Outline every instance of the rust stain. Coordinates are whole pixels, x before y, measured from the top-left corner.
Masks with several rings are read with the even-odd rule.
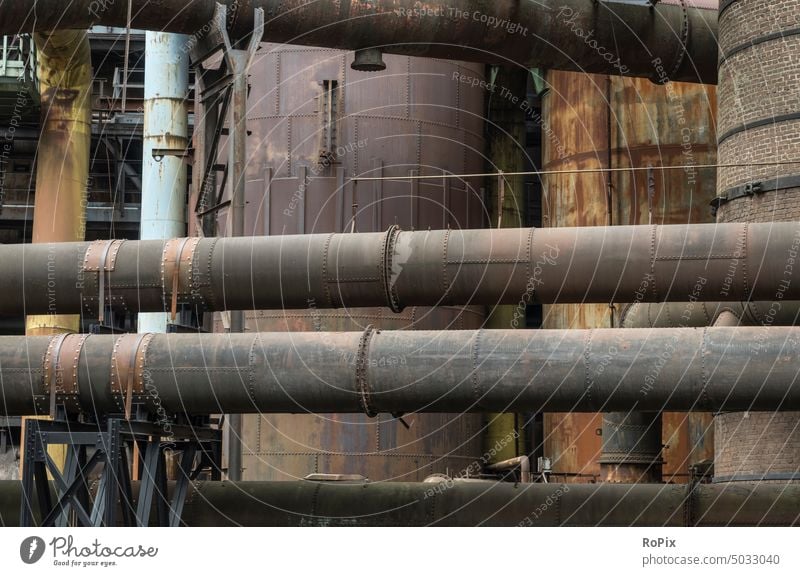
[[[543,130],[543,163],[547,170],[582,170],[612,167],[674,166],[712,164],[716,163],[716,89],[712,86],[672,83],[665,87],[646,80],[564,72],[548,72],[550,89],[544,98],[543,109],[547,130]],[[712,222],[709,205],[716,192],[716,174],[714,169],[655,171],[653,196],[648,202],[648,179],[644,172],[614,172],[608,178],[604,173],[550,175],[544,176],[543,226],[600,226],[608,224],[666,224]],[[553,459],[555,471],[600,473],[597,461],[601,448],[601,438],[593,433],[600,425],[599,418],[584,414],[551,414],[545,416],[545,453]],[[683,483],[689,463],[713,457],[712,435],[699,433],[709,428],[710,416],[666,413],[663,420],[664,480]],[[544,328],[596,328],[612,326],[612,318],[618,322],[618,308],[613,310],[606,304],[545,306]],[[610,203],[606,195],[609,182],[611,186]]]

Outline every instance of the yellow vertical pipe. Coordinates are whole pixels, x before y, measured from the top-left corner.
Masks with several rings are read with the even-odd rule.
[[[91,104],[92,82],[91,54],[87,31],[83,30],[65,30],[34,34],[34,41],[37,48],[38,74],[41,103],[41,131],[37,154],[36,184],[32,239],[33,243],[84,241],[91,134]],[[28,316],[26,322],[26,335],[49,335],[80,331],[80,316],[48,314]],[[65,456],[64,447],[54,447],[49,451],[56,464],[63,467]],[[47,281],[55,282],[55,276]]]
[[[67,30],[34,34],[38,58],[38,71],[41,99],[41,133],[38,145],[35,202],[32,235],[32,243],[83,241],[85,236],[85,213],[91,139],[91,100],[92,78],[91,57],[88,35],[85,30]],[[49,315],[27,316],[26,335],[45,335],[79,331],[80,317],[76,315]]]

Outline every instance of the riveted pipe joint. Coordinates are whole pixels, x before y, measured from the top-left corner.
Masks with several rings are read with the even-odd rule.
[[[3,416],[49,414],[55,402],[66,404],[68,410],[96,414],[125,412],[130,403],[142,403],[152,411],[173,414],[252,413],[377,413],[548,411],[719,411],[723,410],[784,411],[800,408],[800,385],[793,384],[800,359],[800,328],[742,328],[597,330],[390,331],[311,333],[190,334],[155,334],[142,340],[128,336],[0,337],[0,386]]]
[[[61,313],[99,313],[100,304],[128,311],[166,311],[180,303],[207,310],[288,309],[386,306],[398,312],[407,306],[517,304],[522,297],[537,303],[688,301],[691,309],[700,309],[702,300],[754,301],[759,300],[800,300],[800,267],[787,265],[791,254],[800,248],[800,223],[640,226],[527,229],[404,231],[392,229],[384,233],[303,235],[237,238],[212,238],[0,246],[0,258],[7,272],[0,279],[0,315],[54,311]]]

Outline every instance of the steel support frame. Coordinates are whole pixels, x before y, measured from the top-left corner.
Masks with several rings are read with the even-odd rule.
[[[110,416],[102,423],[86,423],[62,417],[52,420],[29,420],[25,429],[20,520],[23,527],[38,525],[43,527],[90,526],[149,526],[155,504],[157,525],[163,527],[179,527],[189,483],[205,473],[213,480],[220,480],[221,431],[207,426],[174,425],[167,427],[164,423],[141,420],[127,420],[120,416]],[[179,453],[177,477],[171,494],[167,485],[167,452]],[[66,462],[63,470],[59,469],[48,453],[49,445],[66,445]],[[135,466],[141,471],[138,498],[134,497],[131,480]],[[135,454],[134,444],[138,446],[139,458],[132,462],[128,453]],[[55,494],[51,489],[49,474],[52,478]],[[121,519],[116,518],[121,510]]]

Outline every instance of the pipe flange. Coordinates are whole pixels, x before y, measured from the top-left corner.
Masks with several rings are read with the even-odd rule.
[[[326,236],[323,248],[322,263],[322,283],[326,298],[328,303],[328,307],[332,308],[336,308],[333,301],[333,296],[329,286],[328,271],[329,266],[328,261],[330,250],[330,245],[335,234],[331,233]]]
[[[259,332],[257,332],[249,350],[248,359],[249,370],[248,381],[248,394],[253,406],[257,406],[256,395],[256,374],[257,346],[261,344],[261,337]]]
[[[356,383],[360,402],[363,412],[369,417],[375,417],[378,413],[371,405],[371,392],[369,384],[367,371],[368,363],[369,346],[373,336],[377,332],[372,325],[368,325],[362,334],[360,338],[356,360]]]
[[[197,293],[192,296],[195,303],[212,310],[219,310],[216,294],[213,286],[212,275],[213,260],[215,251],[220,238],[214,237],[212,238],[200,238],[204,243],[203,251],[208,243],[207,256],[205,263],[205,277],[201,281],[195,282],[195,278],[200,279],[201,275],[200,268],[203,263],[197,258],[190,273],[193,277],[193,285]],[[201,257],[206,253],[201,251]],[[205,297],[203,292],[202,288],[205,288]]]
[[[448,275],[448,261],[449,241],[451,233],[451,229],[448,227],[443,236],[442,255],[442,298],[439,304],[443,304],[447,303],[448,294],[450,290]]]
[[[393,261],[394,249],[398,236],[401,231],[400,227],[396,225],[391,225],[383,237],[382,248],[383,256],[381,262],[381,273],[383,281],[386,300],[388,306],[393,312],[398,313],[402,311],[404,307],[401,304],[396,289],[396,280],[393,269]]]

